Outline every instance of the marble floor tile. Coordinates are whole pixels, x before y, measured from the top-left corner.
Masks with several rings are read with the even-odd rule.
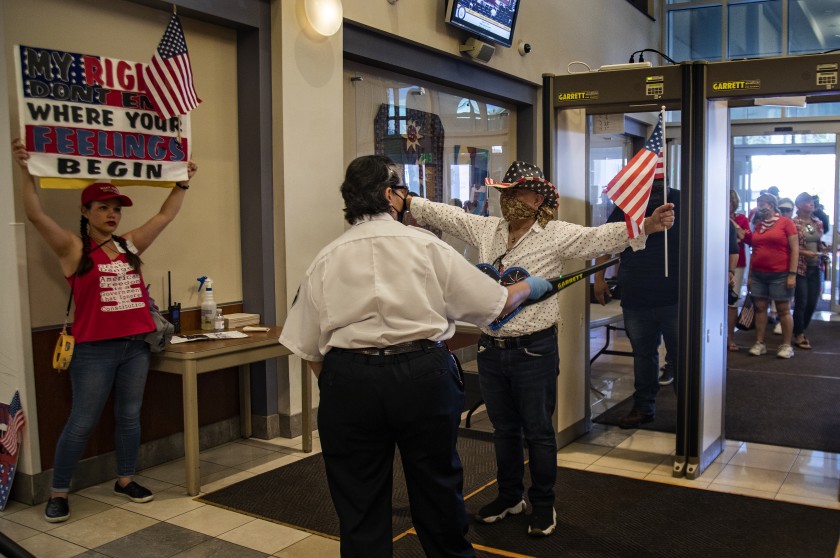
[[[255,520],[253,517],[211,505],[203,505],[198,508],[169,519],[168,523],[215,537]]]
[[[239,527],[222,534],[217,538],[236,544],[264,552],[268,554],[274,554],[311,535],[303,531],[262,520],[257,519]]]

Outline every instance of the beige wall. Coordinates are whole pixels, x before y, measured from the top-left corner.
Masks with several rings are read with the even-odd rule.
[[[181,17],[191,56],[197,91],[203,102],[192,114],[193,157],[200,165],[200,172],[194,180],[181,213],[144,255],[144,276],[158,302],[166,305],[165,283],[168,269],[172,272],[173,298],[186,308],[199,305],[196,277],[207,274],[215,280],[217,302],[240,301],[242,297],[239,220],[236,97],[236,34],[231,30]],[[13,61],[12,45],[23,44],[144,62],[151,58],[169,19],[169,14],[118,0],[103,2],[91,0],[3,0],[5,15],[3,23],[5,58]],[[32,328],[62,323],[68,291],[55,257],[33,227],[26,223],[26,251]],[[156,212],[169,190],[143,187],[129,187],[124,190],[136,204],[125,210],[120,232],[125,232],[141,224]],[[44,190],[40,195],[46,211],[62,225],[75,231],[79,222],[79,191]],[[16,84],[13,64],[6,65],[9,102],[9,137],[19,137]],[[17,195],[16,214],[18,222],[26,221]],[[15,188],[20,184],[15,171]]]
[[[654,22],[623,0],[523,0],[514,35],[513,48],[497,47],[495,53],[486,66],[539,84],[544,73],[566,74],[568,62],[583,61],[595,69],[601,65],[627,62],[631,52],[645,48],[661,49],[659,42],[659,22]],[[386,1],[362,0],[343,0],[345,18],[447,53],[459,54],[458,46],[468,36],[444,22],[444,0],[398,0],[393,6]],[[518,53],[516,46],[521,39],[533,46],[532,52],[524,57]],[[583,67],[577,66],[572,71],[580,71]]]

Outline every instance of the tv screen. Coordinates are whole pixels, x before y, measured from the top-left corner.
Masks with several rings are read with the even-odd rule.
[[[518,10],[519,0],[449,0],[446,12],[446,21],[454,26],[463,29],[488,41],[508,47],[511,46]]]

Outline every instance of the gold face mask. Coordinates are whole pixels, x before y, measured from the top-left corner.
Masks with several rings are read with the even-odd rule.
[[[553,217],[553,212],[548,206],[544,204],[535,210],[517,197],[513,191],[508,190],[502,192],[500,198],[500,204],[503,217],[507,221],[535,218],[543,228]]]
[[[502,213],[505,220],[510,221],[532,218],[536,215],[536,211],[531,207],[517,197],[513,191],[508,190],[501,193],[500,202]]]

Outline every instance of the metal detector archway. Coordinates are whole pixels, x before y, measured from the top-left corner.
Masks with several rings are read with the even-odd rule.
[[[662,107],[680,112],[680,159],[677,166],[681,196],[679,311],[679,382],[675,455],[672,474],[696,479],[723,450],[726,360],[726,295],[729,150],[730,136],[728,109],[762,97],[805,95],[812,102],[837,101],[840,53],[716,63],[692,62],[673,66],[590,72],[561,76],[543,76],[543,162],[547,176],[551,176],[561,195],[560,218],[572,222],[587,222],[587,189],[588,115],[658,111]],[[590,429],[588,340],[584,335],[588,318],[588,295],[581,287],[559,298],[565,327],[560,338],[561,369],[556,426],[560,443],[568,442]]]

